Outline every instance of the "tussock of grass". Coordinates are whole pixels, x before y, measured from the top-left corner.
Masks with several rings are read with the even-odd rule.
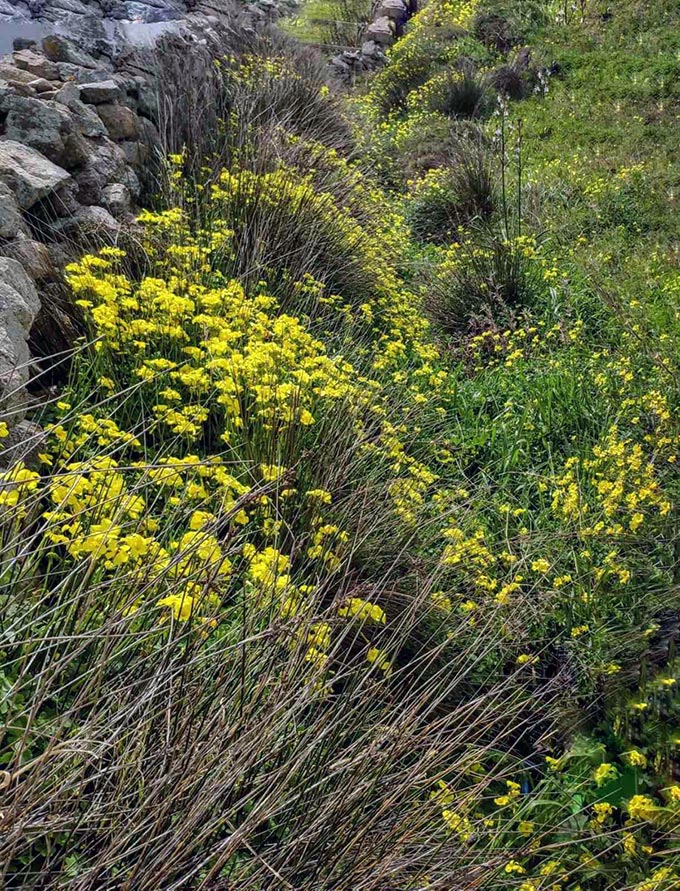
[[[673,260],[674,216],[662,195],[673,179],[656,123],[673,85],[651,87],[652,75],[671,64],[654,49],[675,11],[662,2],[603,19],[598,4],[554,22],[536,4],[433,2],[416,19],[365,97],[347,105],[327,91],[317,61],[277,35],[238,40],[199,83],[167,71],[166,114],[187,91],[202,91],[191,117],[162,125],[169,151],[156,172],[163,189],[128,246],[97,250],[67,269],[68,285],[89,327],[71,366],[70,384],[38,412],[48,432],[36,466],[12,466],[0,477],[0,585],[3,879],[8,888],[402,891],[418,888],[538,891],[669,891],[678,884],[678,728],[677,427],[678,277]],[[542,58],[558,58],[565,78],[475,124],[421,108],[417,99],[470,58],[489,71],[518,60],[481,26],[495,13]],[[442,139],[406,185],[400,169],[425,131]],[[617,40],[628,47],[618,83],[593,82]],[[353,134],[351,113],[379,125]],[[607,124],[612,113],[624,115],[631,132]]]

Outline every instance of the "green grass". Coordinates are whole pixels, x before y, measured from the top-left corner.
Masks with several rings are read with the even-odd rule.
[[[673,891],[679,878],[680,662],[680,479],[680,306],[673,160],[680,9],[669,2],[600,4],[555,21],[563,5],[485,0],[481,12],[502,14],[515,44],[506,52],[482,43],[477,4],[432,0],[391,52],[389,65],[344,101],[328,93],[320,69],[280,37],[264,37],[216,68],[210,90],[215,127],[184,127],[156,209],[142,216],[139,244],[83,258],[67,274],[90,326],[65,391],[42,407],[48,436],[37,468],[14,467],[0,478],[1,775],[7,824],[3,878],[9,888],[133,889],[352,891],[475,888],[502,891]],[[500,66],[519,65],[519,39],[531,47],[528,84],[555,60],[563,74],[523,101],[490,104],[473,124],[424,103],[464,60],[486,84]],[[475,148],[481,160],[464,179],[447,178],[457,152]],[[335,6],[311,4],[301,12],[309,39]]]

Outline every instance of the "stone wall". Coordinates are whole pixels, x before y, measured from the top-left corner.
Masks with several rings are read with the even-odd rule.
[[[346,50],[331,59],[330,64],[334,76],[346,84],[352,83],[359,74],[379,68],[388,60],[384,51],[402,35],[404,27],[409,18],[417,12],[419,0],[377,0],[373,7],[371,19],[363,34],[363,41],[360,48],[353,50]]]
[[[0,57],[0,420],[15,430],[10,437],[19,441],[26,430],[25,413],[30,400],[25,388],[29,378],[49,380],[49,374],[67,354],[79,329],[79,320],[63,284],[63,266],[90,245],[116,241],[134,229],[135,212],[152,186],[148,174],[161,147],[158,129],[158,54],[167,51],[186,53],[192,59],[206,51],[206,44],[218,35],[220,23],[240,15],[243,28],[254,28],[278,9],[274,0],[261,0],[247,8],[219,0],[197,3],[189,0],[0,0],[0,34],[12,36],[12,51]]]

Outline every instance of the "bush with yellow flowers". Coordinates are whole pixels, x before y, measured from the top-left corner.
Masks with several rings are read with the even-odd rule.
[[[243,50],[214,60],[215,127],[179,129],[158,207],[142,212],[130,243],[93,252],[68,266],[65,277],[89,327],[61,393],[47,395],[41,414],[47,432],[36,463],[0,470],[0,680],[3,877],[10,887],[101,889],[390,889],[478,887],[495,891],[668,891],[678,885],[680,696],[677,548],[679,278],[664,244],[635,244],[670,216],[644,186],[668,183],[647,126],[630,118],[631,131],[651,149],[642,168],[629,148],[610,161],[592,147],[593,131],[569,97],[585,94],[589,70],[608,70],[598,40],[615,52],[605,19],[563,17],[549,28],[534,4],[432,2],[423,9],[350,113],[377,124],[349,149],[351,124],[314,64],[273,35],[245,40]],[[490,38],[516,12],[540,56],[565,52],[581,72],[577,81],[551,81],[525,102],[527,127],[513,123],[513,106],[475,128],[420,107],[468,56],[483,70],[505,54]],[[418,219],[414,203],[442,183],[447,147],[474,145],[488,174],[492,206],[456,217],[456,245],[426,246],[404,221]],[[616,32],[645,70],[659,54],[620,23]],[[432,131],[443,141],[408,167],[400,157]],[[618,115],[615,77],[588,114]],[[559,136],[565,165],[548,157]]]

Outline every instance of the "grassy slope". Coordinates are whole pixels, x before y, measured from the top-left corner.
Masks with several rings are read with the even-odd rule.
[[[617,3],[610,18],[602,20],[596,4],[591,4],[585,22],[575,21],[568,27],[550,27],[536,35],[534,46],[544,60],[557,59],[564,68],[564,79],[551,83],[548,100],[531,99],[514,110],[524,120],[527,164],[545,194],[543,214],[551,229],[568,244],[579,244],[579,236],[585,236],[586,243],[575,250],[579,265],[612,283],[630,299],[638,289],[648,290],[650,259],[658,255],[665,269],[674,270],[677,257],[678,219],[678,174],[676,162],[680,63],[679,14],[677,3]],[[615,179],[622,180],[621,170],[630,186],[607,202],[607,190]],[[583,186],[590,183],[591,200],[584,199]],[[626,178],[625,169],[636,171]]]
[[[626,791],[663,786],[677,770],[678,704],[673,677],[663,680],[674,658],[678,618],[676,520],[650,530],[645,544],[637,549],[629,518],[622,530],[598,538],[597,523],[584,523],[580,530],[556,518],[540,490],[553,491],[561,467],[576,466],[585,483],[594,454],[613,453],[605,440],[654,442],[659,433],[659,396],[663,393],[663,413],[675,417],[678,408],[679,308],[677,187],[678,79],[678,3],[590,3],[566,23],[532,21],[523,36],[539,66],[559,62],[560,74],[548,80],[548,91],[508,105],[507,120],[509,204],[517,206],[517,156],[522,162],[521,202],[524,233],[539,237],[541,266],[559,270],[549,285],[528,289],[507,332],[494,326],[474,340],[470,362],[470,341],[451,347],[462,362],[449,426],[454,453],[478,498],[471,512],[488,532],[506,510],[505,541],[523,538],[548,555],[557,595],[535,588],[539,614],[525,625],[527,648],[545,643],[548,657],[557,636],[566,650],[572,679],[604,672],[595,686],[599,696],[580,714],[586,728],[622,759]],[[507,60],[500,54],[480,48],[470,32],[439,56],[431,51],[438,32],[415,19],[408,47],[395,46],[391,65],[357,102],[358,112],[372,120],[373,134],[368,147],[390,183],[414,173],[414,157],[436,155],[437,140],[467,124],[446,123],[419,100],[440,74],[466,56],[488,71]],[[674,423],[660,437],[669,443],[648,453],[671,500],[678,494],[675,467],[677,432]],[[397,84],[406,80],[404,108],[384,112],[385,84]],[[460,4],[437,5],[440,31],[446,21],[460,23]],[[488,243],[475,220],[461,238],[474,249]],[[428,57],[444,59],[411,85],[405,77]],[[421,245],[420,270],[440,261],[440,250]],[[407,215],[418,194],[418,172],[401,197]],[[534,351],[529,342],[554,325],[553,343]],[[623,566],[626,585],[617,592],[605,580]],[[646,754],[632,773],[625,754],[632,747]],[[486,11],[517,12],[521,4],[486,4]],[[600,467],[591,481],[605,491],[607,472]],[[618,888],[615,878],[595,875],[586,880]],[[483,127],[492,138],[500,123],[496,115]],[[605,521],[617,512],[606,506],[596,519]],[[451,279],[445,277],[440,296],[446,298]],[[613,573],[597,568],[603,558]],[[479,610],[475,597],[465,608]],[[573,648],[583,634],[589,641]]]
[[[220,157],[195,189],[186,155],[171,160],[166,205],[145,217],[142,256],[87,258],[68,272],[100,345],[83,349],[68,394],[45,414],[54,424],[39,474],[19,467],[4,478],[2,642],[8,810],[13,816],[5,868],[10,887],[248,889],[333,889],[489,888],[669,891],[677,884],[678,766],[676,503],[678,294],[669,159],[673,128],[658,125],[658,84],[673,89],[675,5],[620,3],[613,19],[524,27],[535,56],[565,68],[546,96],[511,104],[507,120],[509,203],[517,207],[513,153],[519,117],[523,122],[522,237],[502,229],[502,213],[464,227],[463,249],[417,243],[403,224],[418,186],[385,193],[334,149],[347,142],[344,115],[313,66],[275,42],[224,64],[216,94],[231,112],[214,130]],[[507,241],[527,276],[516,305],[462,333],[424,325],[421,298],[433,311],[448,306],[453,287],[482,284]],[[355,108],[374,122],[364,153],[393,187],[426,126],[446,131],[447,119],[423,112],[422,93],[389,118],[373,103],[381,74]],[[469,34],[475,3],[441,3],[436,35],[427,10],[406,47],[445,73],[463,52],[488,69],[503,61]]]

